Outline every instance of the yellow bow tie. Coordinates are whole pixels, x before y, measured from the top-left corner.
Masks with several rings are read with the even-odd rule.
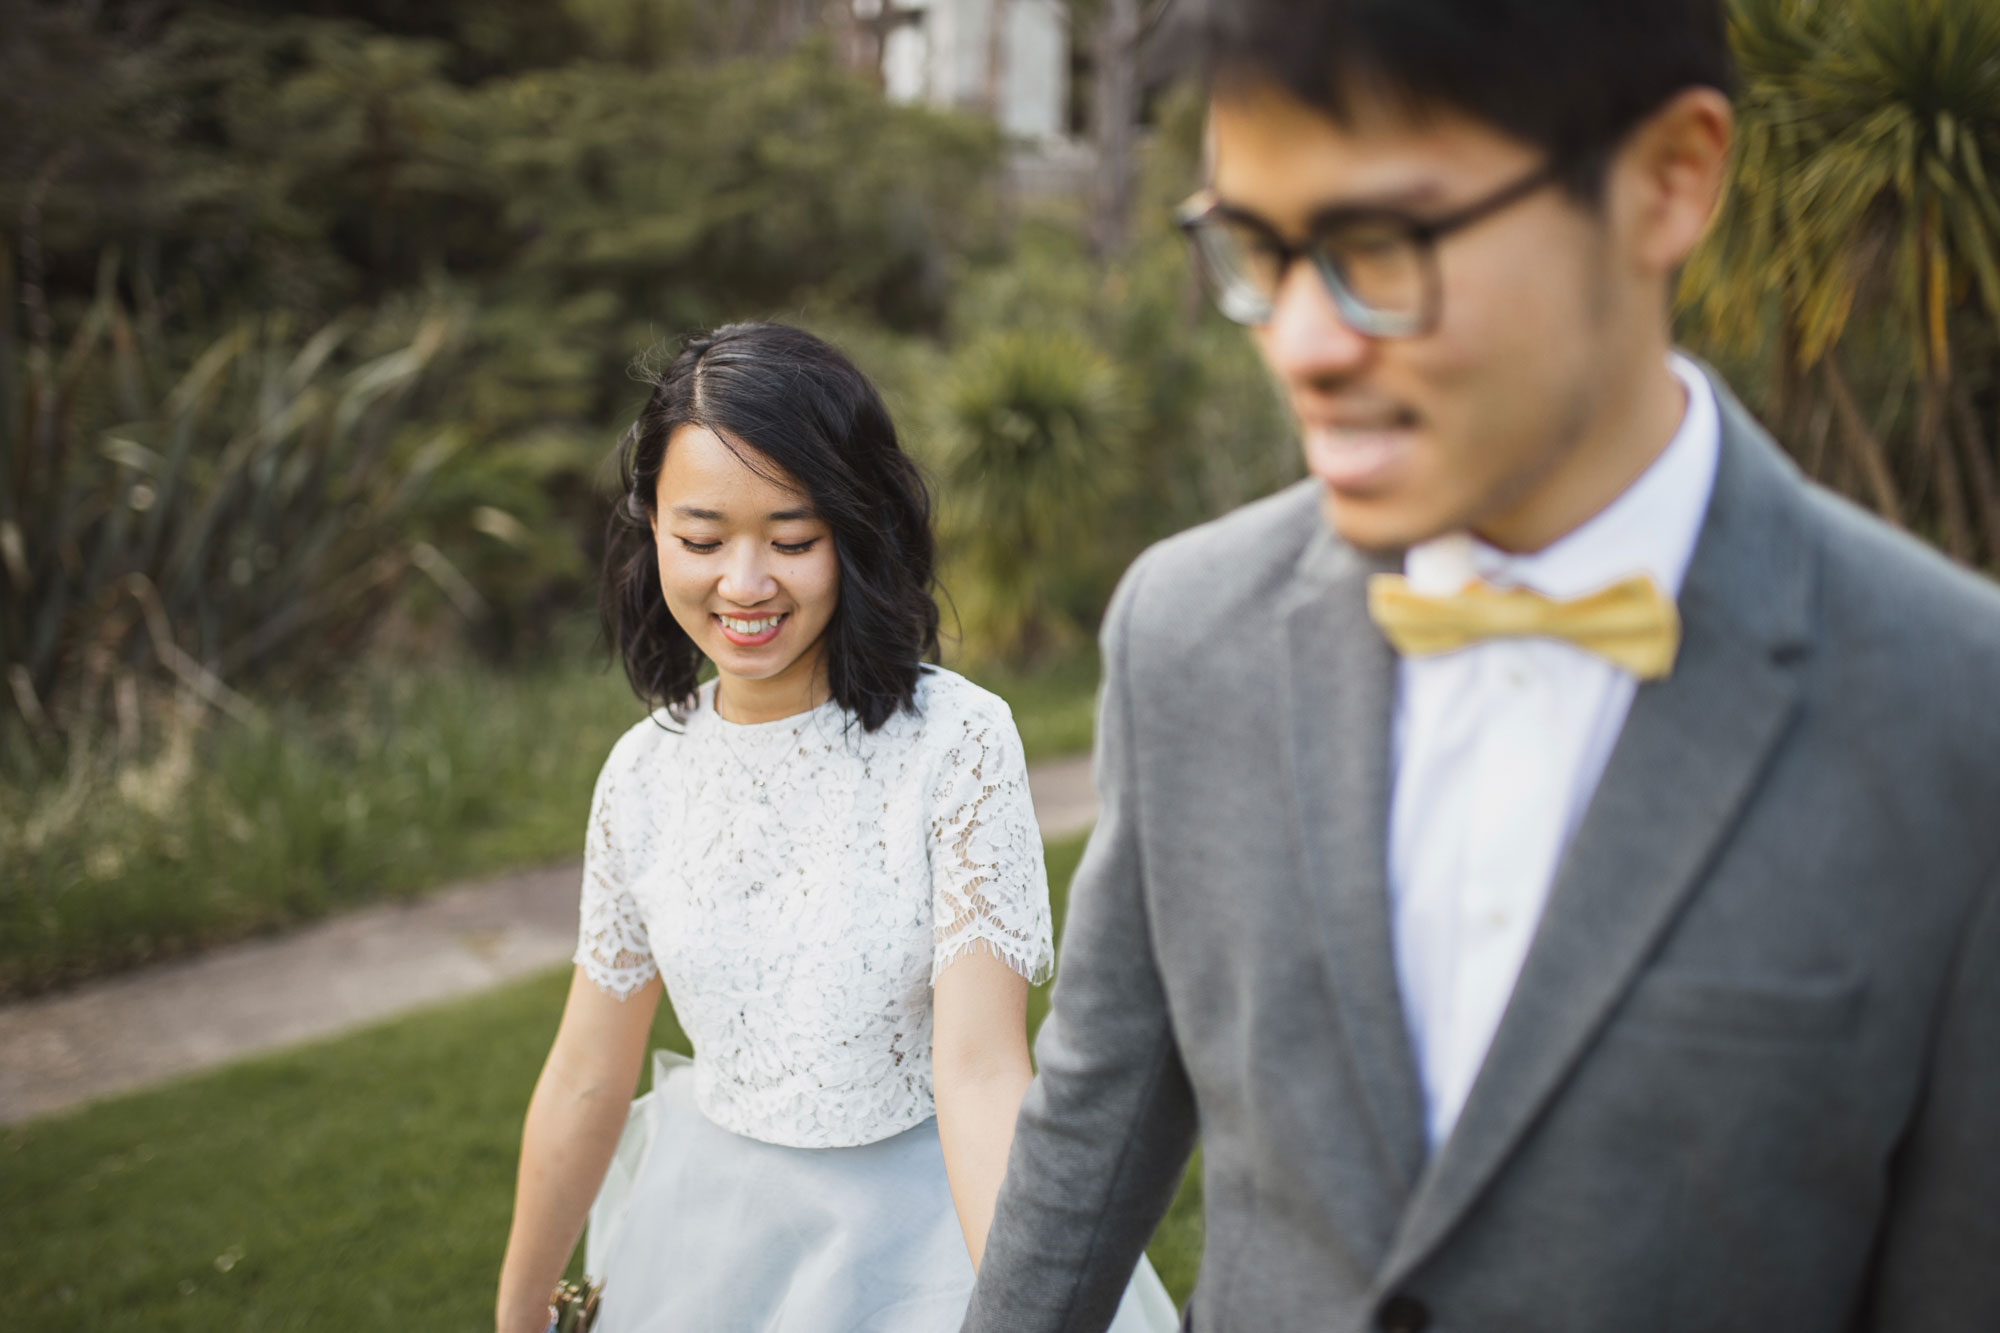
[[[1507,637],[1538,637],[1562,640],[1605,659],[1644,680],[1663,678],[1669,673],[1679,646],[1681,627],[1676,605],[1649,576],[1635,575],[1581,598],[1560,601],[1523,588],[1501,589],[1477,582],[1450,596],[1429,596],[1412,591],[1402,575],[1380,574],[1369,579],[1369,613],[1398,652],[1411,657],[1452,652],[1483,640]]]

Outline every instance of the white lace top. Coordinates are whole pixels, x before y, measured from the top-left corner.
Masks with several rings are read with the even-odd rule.
[[[977,949],[990,953],[1038,984],[1052,969],[1053,945],[1045,867],[1018,734],[1004,701],[948,671],[926,667],[916,688],[917,717],[902,711],[870,734],[835,704],[771,723],[736,725],[717,716],[708,684],[684,724],[661,711],[629,730],[614,747],[597,783],[588,832],[576,963],[602,988],[624,999],[658,972],[694,1049],[696,1104],[714,1122],[741,1135],[796,1147],[850,1146],[889,1138],[934,1114],[931,1080],[932,984],[948,964]]]

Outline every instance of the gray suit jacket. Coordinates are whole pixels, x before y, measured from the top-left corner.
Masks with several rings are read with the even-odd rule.
[[[1512,999],[1452,1137],[1431,1155],[1392,959],[1385,864],[1395,660],[1364,612],[1365,578],[1388,563],[1343,545],[1324,528],[1308,484],[1155,546],[1129,571],[1107,617],[1097,765],[1104,810],[1075,881],[1059,977],[968,1321],[975,1333],[1102,1329],[1200,1134],[1207,1233],[1190,1319],[1200,1333],[1430,1329],[1435,1333],[1837,1333],[1995,1333],[2000,1310],[2000,593],[1805,481],[1718,383],[1724,418],[1719,476],[1681,597],[1685,642],[1671,677],[1641,686],[1593,801],[1564,858]]]

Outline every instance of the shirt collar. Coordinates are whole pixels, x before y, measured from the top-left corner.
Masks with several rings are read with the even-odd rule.
[[[1614,501],[1582,525],[1538,552],[1510,554],[1463,531],[1448,533],[1407,550],[1403,567],[1413,589],[1429,595],[1448,595],[1477,580],[1497,586],[1524,586],[1557,598],[1577,598],[1634,574],[1648,574],[1670,595],[1678,595],[1712,491],[1720,450],[1719,412],[1712,387],[1701,369],[1685,356],[1673,352],[1668,363],[1686,390],[1687,404],[1676,433],[1653,463]]]

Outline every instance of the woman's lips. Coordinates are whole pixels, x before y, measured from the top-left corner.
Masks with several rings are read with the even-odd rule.
[[[743,616],[712,614],[712,618],[725,639],[733,645],[741,647],[755,647],[767,644],[776,638],[789,618],[790,612],[755,616]]]
[[[1326,486],[1337,492],[1360,495],[1378,492],[1393,483],[1412,450],[1415,434],[1408,426],[1383,424],[1364,427],[1325,425],[1308,426],[1304,433],[1304,451],[1308,470]]]

